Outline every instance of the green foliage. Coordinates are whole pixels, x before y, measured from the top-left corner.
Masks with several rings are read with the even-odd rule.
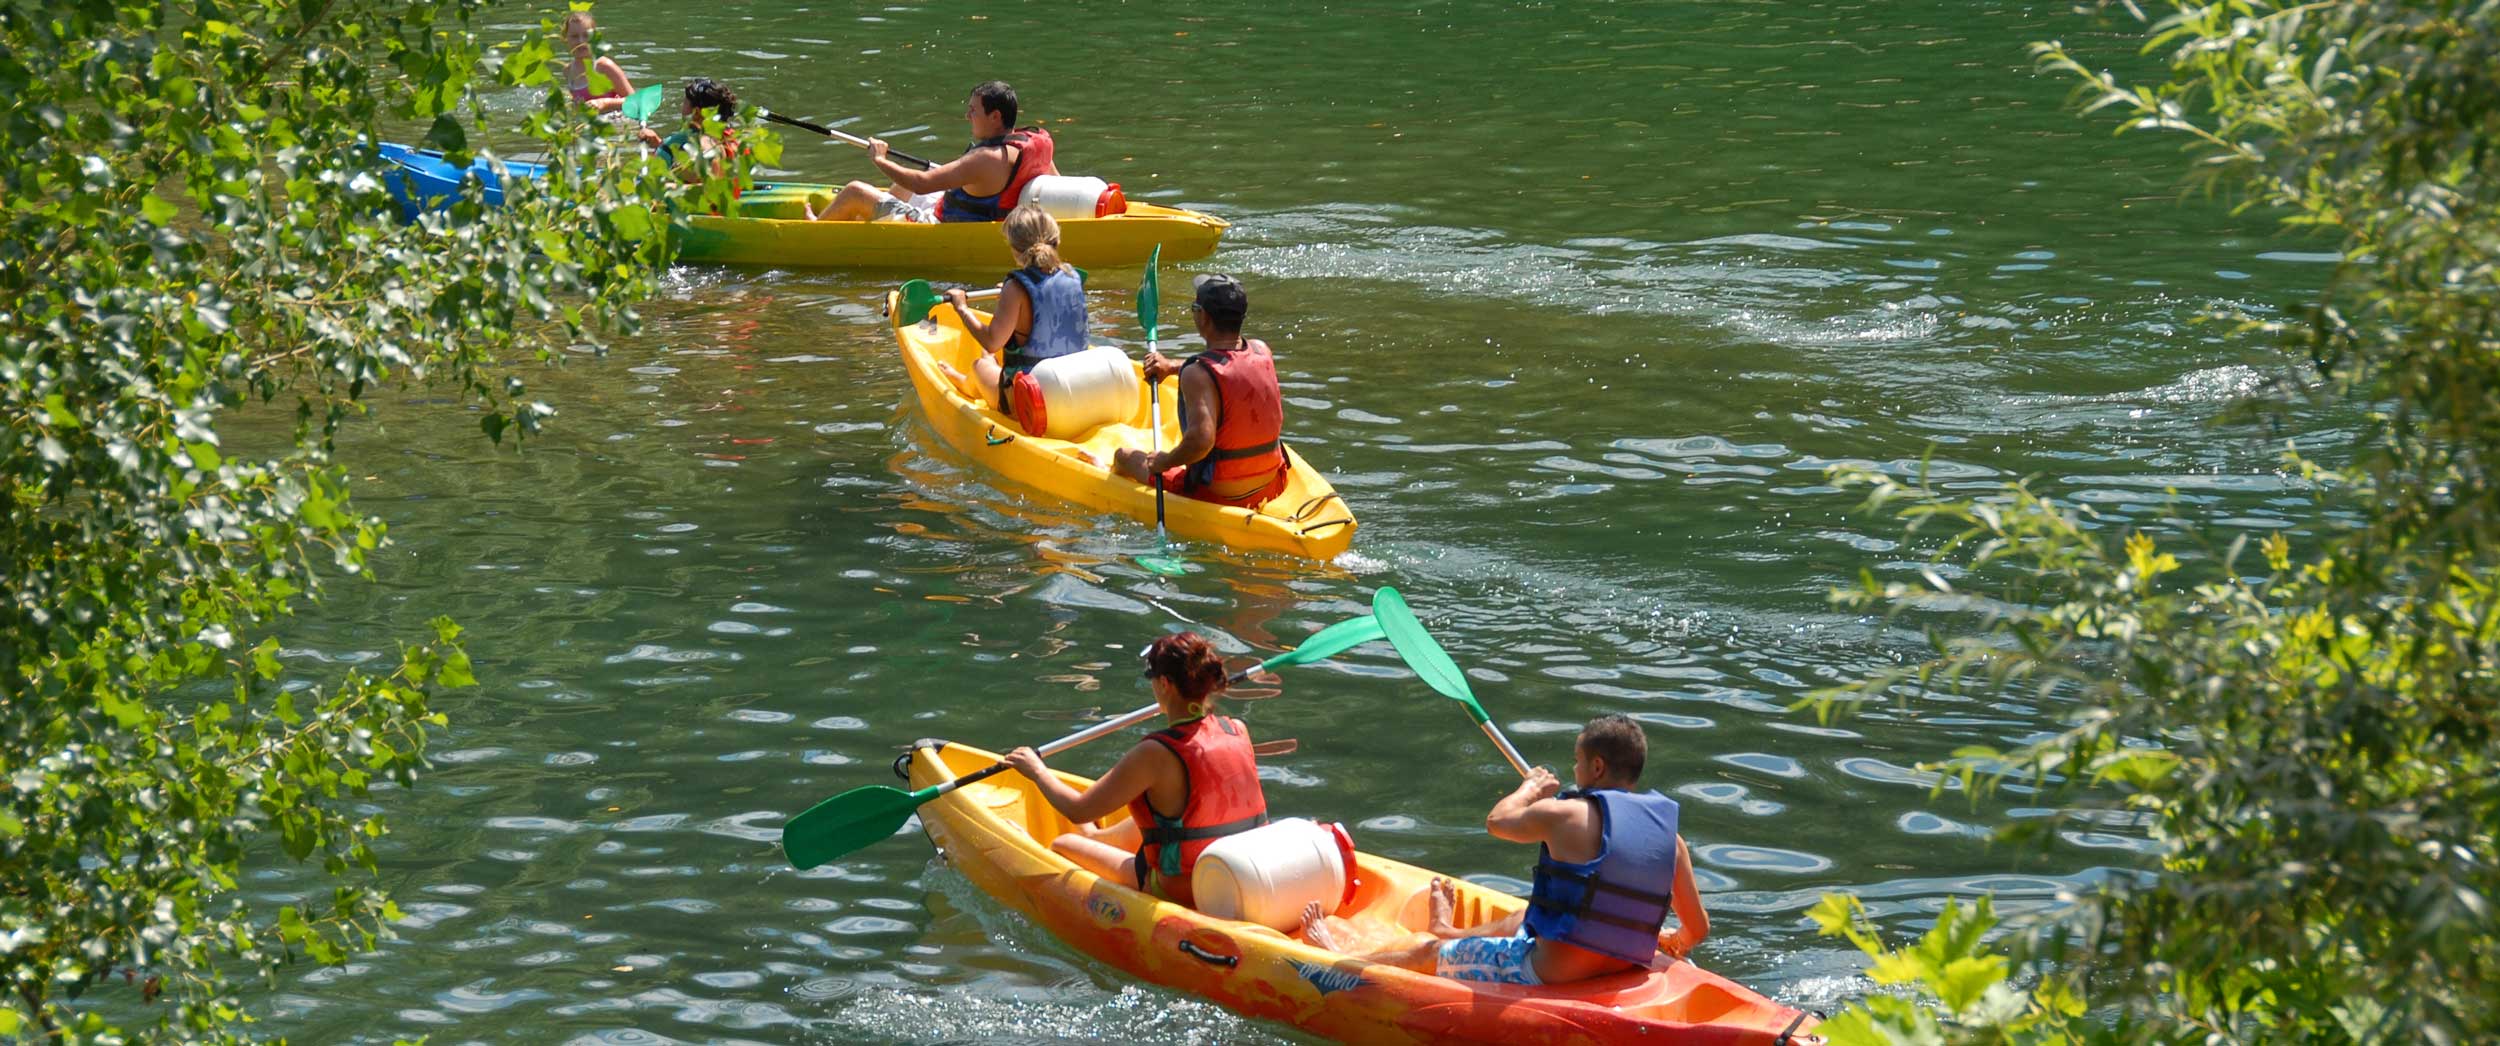
[[[1949,916],[1920,948],[1879,960],[1878,978],[1907,978],[1939,1011],[1905,1012],[1905,999],[1872,999],[1834,1023],[1869,1035],[1994,1040],[2489,1042],[2500,1038],[2500,923],[2492,915],[2500,855],[2500,680],[2500,250],[2500,6],[2426,0],[2324,4],[2184,3],[2150,26],[2149,50],[2169,60],[2169,82],[2127,87],[2049,43],[2037,48],[2046,67],[2080,79],[2087,108],[2127,113],[2126,128],[2187,135],[2202,185],[2338,239],[2344,260],[2302,322],[2242,323],[2285,344],[2314,376],[2284,387],[2366,412],[2343,443],[2287,452],[2287,468],[2351,522],[2300,555],[2282,535],[2215,546],[2182,526],[2167,541],[2017,487],[1996,498],[1956,502],[1875,476],[1852,477],[1917,527],[1950,528],[1940,554],[2006,590],[1986,599],[1954,591],[1938,574],[1841,593],[1843,604],[1978,614],[1980,633],[1939,639],[1939,657],[1909,674],[1862,682],[1831,701],[1876,700],[1894,685],[2021,688],[2066,704],[2066,728],[2017,752],[1964,749],[1949,766],[1966,783],[2014,777],[2055,790],[2077,813],[2147,825],[2162,855],[2141,877],[2120,877],[1993,944],[1976,942]],[[2024,1006],[1970,1005],[1988,955],[2040,975]],[[2090,1000],[2089,1023],[2057,1019],[2068,996]],[[2038,840],[2054,825],[2037,820],[2001,834]]]
[[[333,572],[359,575],[387,530],[352,506],[345,472],[330,462],[331,439],[372,388],[419,379],[450,383],[478,406],[488,435],[528,434],[553,413],[495,361],[623,328],[669,249],[663,216],[728,205],[725,183],[675,188],[659,165],[607,146],[557,89],[552,23],[494,57],[472,32],[477,2],[57,0],[0,7],[0,400],[8,429],[0,470],[0,898],[0,1033],[87,1041],[232,1039],[247,1020],[227,986],[227,973],[269,974],[291,959],[333,962],[376,941],[395,913],[372,879],[383,822],[349,805],[379,784],[407,784],[421,768],[435,692],[475,682],[455,624],[438,620],[387,672],[293,680],[268,627]],[[547,183],[515,185],[507,208],[486,210],[476,196],[402,227],[379,179],[373,144],[413,126],[461,163],[491,129],[465,115],[482,87],[547,97],[515,127],[555,158]],[[281,907],[247,904],[235,888],[243,868],[281,855],[326,872],[327,885]],[[168,1002],[143,1007],[136,992],[79,996],[132,966],[151,974]],[[237,411],[268,419],[239,430]]]

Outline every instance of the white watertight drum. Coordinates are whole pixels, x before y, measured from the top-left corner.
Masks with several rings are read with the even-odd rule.
[[[1199,855],[1191,882],[1197,909],[1209,915],[1251,921],[1288,933],[1300,926],[1303,906],[1315,901],[1332,914],[1350,898],[1355,888],[1352,842],[1340,825],[1318,823],[1305,818],[1291,818],[1218,840]]]
[[[1136,368],[1122,350],[1111,346],[1093,346],[1083,351],[1043,361],[1030,372],[1033,390],[1038,393],[1038,405],[1019,392],[1012,407],[1018,422],[1031,434],[1063,439],[1078,437],[1105,423],[1127,420],[1135,412],[1143,387]]]
[[[1118,185],[1099,178],[1052,175],[1042,175],[1028,181],[1020,200],[1032,203],[1058,219],[1095,218],[1125,213],[1128,204]]]

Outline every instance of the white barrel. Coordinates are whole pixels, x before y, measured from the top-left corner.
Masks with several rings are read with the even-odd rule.
[[[1011,412],[1030,434],[1066,439],[1078,437],[1103,424],[1129,420],[1142,396],[1142,382],[1136,368],[1122,350],[1111,346],[1092,346],[1083,351],[1045,360],[1029,372],[1040,399],[1038,411],[1020,395],[1011,403]],[[1041,424],[1034,425],[1037,414]]]
[[[1092,218],[1125,213],[1126,201],[1118,186],[1099,178],[1055,175],[1042,175],[1034,178],[1026,184],[1019,202],[1030,202],[1059,219]]]
[[[1314,901],[1333,914],[1352,893],[1351,843],[1338,826],[1320,824],[1305,818],[1290,818],[1218,840],[1200,854],[1192,874],[1192,888],[1197,909],[1218,918],[1242,919],[1290,933],[1302,922],[1302,908]]]

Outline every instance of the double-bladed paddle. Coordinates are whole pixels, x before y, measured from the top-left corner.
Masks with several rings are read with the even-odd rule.
[[[793,818],[784,828],[782,842],[787,858],[795,869],[811,869],[894,835],[921,804],[1011,768],[1003,761],[954,780],[909,792],[886,786],[862,786],[822,801]],[[1384,629],[1375,615],[1368,615],[1334,624],[1312,635],[1301,646],[1231,675],[1229,682],[1238,682],[1269,668],[1320,661],[1384,636]],[[1046,757],[1127,728],[1160,713],[1159,705],[1151,704],[1040,746],[1035,750]]]
[[[840,140],[864,149],[870,148],[870,143],[867,139],[819,124],[758,108],[758,116],[765,120],[809,131],[823,136]],[[924,170],[936,168],[937,163],[908,153],[892,149],[889,145],[888,156],[898,161],[918,166]]]
[[[1149,381],[1151,453],[1146,465],[1153,475],[1158,542],[1164,554],[1137,557],[1138,564],[1151,572],[1167,575],[1180,575],[1188,572],[1186,565],[1169,554],[1170,549],[1165,508],[1166,494],[1162,471],[1153,465],[1160,454],[1161,414],[1160,409],[1160,381]],[[1159,300],[1158,275],[1160,248],[1159,242],[1153,250],[1136,298],[1137,317],[1146,335],[1149,356],[1154,354],[1159,327]]]
[[[1518,773],[1525,777],[1530,767],[1493,722],[1472,693],[1464,674],[1414,616],[1401,595],[1393,588],[1385,586],[1376,591],[1373,603],[1374,616],[1402,659],[1435,691],[1463,704],[1470,715]]]

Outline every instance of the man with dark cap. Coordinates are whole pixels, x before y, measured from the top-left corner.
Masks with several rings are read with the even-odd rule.
[[[1152,486],[1158,474],[1171,494],[1222,504],[1255,507],[1284,490],[1288,465],[1281,440],[1283,400],[1268,345],[1240,334],[1249,306],[1244,288],[1233,276],[1201,275],[1194,280],[1193,319],[1206,350],[1178,362],[1151,352],[1144,363],[1145,378],[1152,383],[1178,373],[1181,440],[1159,454],[1125,448],[1115,452],[1114,469],[1122,475]]]

